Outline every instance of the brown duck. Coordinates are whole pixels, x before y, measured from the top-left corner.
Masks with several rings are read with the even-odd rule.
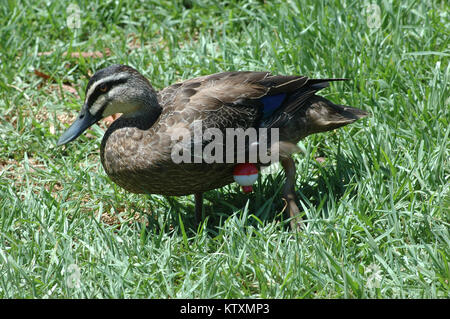
[[[84,131],[102,118],[117,113],[124,114],[108,128],[103,138],[100,151],[102,164],[109,177],[116,183],[130,192],[181,196],[195,193],[197,219],[202,217],[203,192],[223,186],[233,182],[233,169],[236,163],[225,161],[211,162],[196,158],[194,148],[200,144],[202,151],[211,141],[211,136],[196,141],[188,138],[194,136],[195,123],[199,123],[202,131],[214,129],[225,134],[226,128],[257,129],[278,129],[280,161],[287,177],[282,194],[287,203],[287,210],[292,218],[291,226],[298,225],[299,210],[296,203],[295,190],[295,164],[290,155],[297,148],[289,147],[310,134],[332,130],[348,124],[366,116],[367,112],[347,106],[337,105],[315,93],[328,86],[330,81],[339,81],[345,79],[310,79],[304,76],[293,76],[273,75],[268,72],[225,72],[200,77],[174,84],[156,93],[147,79],[131,67],[123,65],[112,65],[95,73],[89,81],[86,90],[85,103],[77,119],[58,140],[58,145],[63,145],[75,139]],[[174,145],[189,145],[183,150],[189,153],[191,161],[174,161]],[[237,154],[239,150],[248,156],[250,142],[246,141],[245,147],[237,149],[237,145],[231,150]],[[269,149],[275,143],[268,138]],[[179,144],[186,139],[192,143]],[[226,137],[222,142],[226,144]]]

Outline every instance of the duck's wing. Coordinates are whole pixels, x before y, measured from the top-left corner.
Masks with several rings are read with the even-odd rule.
[[[327,87],[329,81],[339,81],[345,79],[309,79],[304,76],[295,76],[273,75],[269,72],[225,72],[197,78],[170,86],[158,93],[163,109],[160,120],[170,125],[190,125],[196,120],[201,120],[203,128],[217,128],[221,129],[230,128],[269,127],[281,127],[301,109],[305,102],[320,89]]]

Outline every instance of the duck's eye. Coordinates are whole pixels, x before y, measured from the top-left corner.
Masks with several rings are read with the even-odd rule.
[[[99,86],[99,90],[104,93],[104,92],[108,91],[108,86],[105,84],[101,84],[103,85]]]

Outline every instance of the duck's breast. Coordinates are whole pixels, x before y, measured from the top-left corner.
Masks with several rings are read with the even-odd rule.
[[[233,182],[232,171],[234,164],[218,163],[211,164],[186,162],[176,163],[172,157],[172,149],[178,141],[172,139],[173,128],[161,125],[147,129],[142,129],[135,126],[121,126],[113,124],[105,134],[101,148],[101,158],[103,166],[107,174],[116,184],[133,193],[145,193],[169,195],[184,195],[202,192],[221,187]]]

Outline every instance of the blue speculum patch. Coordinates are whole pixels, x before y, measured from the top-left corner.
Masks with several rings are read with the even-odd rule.
[[[272,115],[281,105],[286,97],[286,93],[283,93],[279,94],[270,96],[266,96],[260,99],[264,106],[263,109],[263,119],[266,119]]]

